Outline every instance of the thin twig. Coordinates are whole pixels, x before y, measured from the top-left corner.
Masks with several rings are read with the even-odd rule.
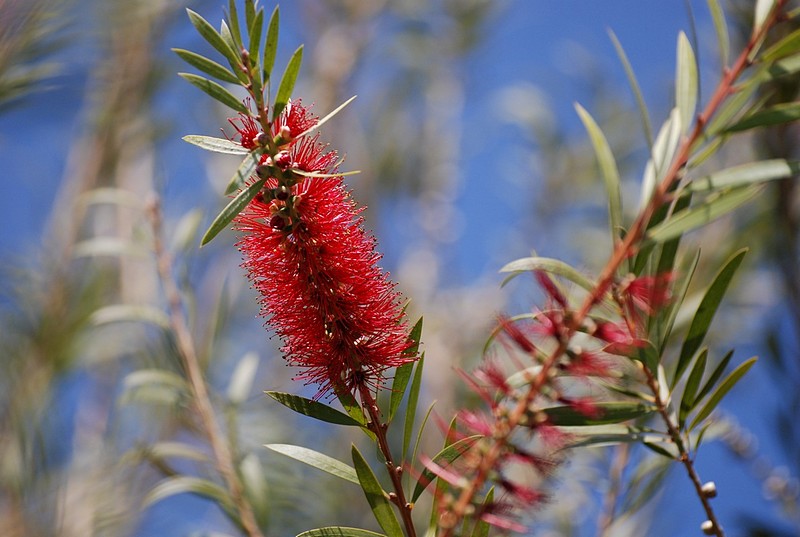
[[[249,537],[264,537],[257,524],[252,507],[244,495],[244,488],[235,468],[233,455],[218,425],[207,387],[185,316],[179,290],[172,276],[172,270],[170,257],[164,246],[162,236],[162,215],[159,202],[156,197],[149,205],[148,210],[153,232],[154,247],[159,275],[167,300],[170,325],[176,337],[178,351],[192,391],[194,404],[203,429],[209,440],[217,469],[227,487],[234,505],[239,515],[242,528]]]

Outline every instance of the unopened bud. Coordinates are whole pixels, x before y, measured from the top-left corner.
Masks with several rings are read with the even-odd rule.
[[[270,219],[269,224],[273,229],[277,230],[281,230],[285,227],[286,223],[284,217],[278,214],[276,214]]]
[[[282,170],[288,169],[291,165],[292,161],[288,151],[283,150],[276,154],[273,158],[275,165]]]
[[[280,187],[275,190],[275,198],[281,201],[287,201],[290,195],[290,190],[285,185]]]
[[[286,143],[292,141],[292,135],[290,127],[286,125],[283,126],[279,128],[279,135],[282,140]]]
[[[701,529],[705,535],[712,535],[714,534],[716,530],[715,526],[713,522],[709,520],[705,520],[701,525]]]
[[[712,480],[703,485],[701,489],[703,494],[707,498],[713,498],[717,496],[717,489],[715,484]]]

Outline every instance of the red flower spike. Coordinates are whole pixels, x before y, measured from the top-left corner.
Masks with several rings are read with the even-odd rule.
[[[469,411],[462,411],[458,413],[458,420],[468,429],[474,433],[486,436],[492,436],[494,431],[491,421],[485,416],[475,412]]]
[[[487,512],[481,514],[479,518],[483,521],[491,525],[502,529],[519,533],[523,533],[529,528],[516,522],[510,518]]]
[[[566,298],[557,287],[548,274],[540,270],[535,271],[535,276],[538,282],[552,300],[559,304],[563,309],[567,309],[568,305]]]
[[[671,300],[671,284],[674,279],[674,273],[669,272],[653,276],[642,276],[629,281],[620,286],[620,294],[627,297],[634,306],[648,315],[652,315],[660,308],[668,304]]]
[[[257,120],[248,114],[240,113],[237,118],[231,118],[227,120],[236,131],[239,140],[233,140],[225,135],[230,141],[238,141],[245,149],[252,150],[258,146],[258,138],[262,132]]]
[[[503,330],[520,349],[529,354],[534,353],[536,348],[530,339],[517,327],[515,323],[504,317],[500,317],[499,322]]]
[[[610,322],[597,322],[596,327],[592,335],[597,338],[610,343],[631,345],[635,339],[631,335],[624,325]]]
[[[598,353],[582,350],[574,355],[569,363],[564,368],[569,374],[577,376],[607,376],[611,373],[612,365],[610,360],[602,358]]]
[[[409,354],[408,328],[395,287],[377,264],[381,256],[375,252],[375,240],[363,228],[359,210],[346,190],[341,177],[303,178],[291,187],[291,196],[286,200],[252,201],[235,220],[235,228],[243,233],[237,245],[244,257],[243,267],[261,296],[262,313],[284,343],[282,349],[288,363],[302,369],[296,378],[319,385],[318,399],[339,385],[353,392],[365,385],[375,389],[382,383],[385,371],[416,359]],[[335,173],[336,154],[313,138],[303,137],[286,146],[289,157],[300,169],[328,174]],[[294,137],[316,123],[317,119],[296,101],[289,104],[273,126],[274,133],[288,129]],[[273,217],[281,210],[283,227],[277,227]],[[278,187],[275,179],[267,179],[266,188]]]

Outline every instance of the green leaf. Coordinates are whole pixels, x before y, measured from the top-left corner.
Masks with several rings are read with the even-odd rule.
[[[247,181],[254,173],[259,163],[261,154],[260,150],[255,150],[248,154],[237,169],[225,190],[225,195],[229,195],[236,191],[245,187]]]
[[[651,125],[648,110],[634,72],[626,53],[614,32],[609,29],[609,34],[618,56],[622,64],[630,86],[635,98],[639,112],[645,137],[649,148],[652,154],[654,145]]]
[[[489,537],[490,524],[480,519],[478,519],[475,523],[472,534],[472,537]],[[494,499],[494,487],[491,487],[488,492],[483,503],[484,510],[489,509],[493,505]]]
[[[269,507],[268,482],[264,470],[259,458],[252,452],[245,455],[239,464],[239,471],[247,498],[252,506],[257,523],[260,527],[264,527],[268,524],[270,512]]]
[[[238,49],[233,37],[232,33],[225,20],[222,20],[220,24],[220,31],[219,33],[224,42],[229,46],[231,50],[235,51],[238,53],[240,49]]]
[[[386,537],[385,535],[362,529],[348,527],[334,526],[330,526],[306,531],[299,534],[295,537]]]
[[[576,103],[575,107],[589,135],[605,184],[609,201],[609,218],[612,237],[619,237],[622,226],[622,210],[620,188],[620,179],[616,161],[606,138],[603,132],[588,112],[580,105]]]
[[[351,449],[354,466],[363,491],[375,517],[381,527],[389,537],[403,537],[404,533],[389,501],[386,494],[381,487],[376,477],[366,461],[358,450],[354,444]]]
[[[699,354],[697,358],[684,388],[680,404],[679,417],[679,424],[682,429],[687,416],[694,408],[695,397],[701,381],[704,374],[707,361],[708,349],[703,349]]]
[[[736,187],[791,177],[800,173],[800,163],[796,161],[788,161],[784,159],[773,159],[749,163],[725,169],[704,177],[693,180],[687,185],[688,189],[695,192],[715,190],[732,187]]]
[[[256,60],[260,51],[264,16],[264,9],[259,9],[255,15],[255,17],[251,23],[249,23],[249,54],[252,61]]]
[[[738,132],[758,127],[777,125],[794,121],[800,118],[800,102],[791,102],[789,103],[782,103],[766,109],[757,111],[731,126],[727,127],[724,132]]]
[[[671,112],[669,117],[661,127],[654,143],[651,157],[647,163],[643,177],[640,198],[640,208],[644,207],[649,201],[657,184],[659,184],[669,167],[677,149],[682,130],[680,112],[675,107]]]
[[[147,456],[158,460],[162,460],[170,458],[178,458],[199,461],[209,461],[209,456],[192,445],[180,442],[159,442],[141,449],[146,452]]]
[[[719,380],[733,357],[734,351],[730,350],[723,357],[706,382],[694,400],[692,406],[695,407],[715,388]]]
[[[72,254],[74,258],[105,256],[110,256],[115,257],[126,256],[134,258],[149,258],[152,253],[150,250],[123,238],[107,236],[105,237],[100,236],[78,242],[73,249]]]
[[[304,177],[319,178],[341,177],[353,175],[361,173],[361,172],[357,170],[346,172],[340,172],[329,174],[317,172],[311,172],[299,169],[300,168],[289,168],[291,172]]]
[[[205,233],[201,241],[201,246],[210,242],[216,235],[230,224],[234,219],[258,193],[265,183],[265,179],[260,179],[241,192],[229,202],[225,208],[218,214]]]
[[[566,405],[541,409],[547,415],[549,424],[557,426],[573,426],[596,425],[617,423],[641,417],[656,411],[653,407],[640,403],[616,402],[600,402],[593,404],[598,411],[598,416],[593,417],[587,416],[570,406]]]
[[[349,416],[341,412],[322,403],[288,393],[272,391],[267,391],[266,394],[278,402],[296,412],[325,422],[342,425],[351,426],[362,426],[363,424]]]
[[[541,257],[529,257],[515,260],[507,264],[499,270],[502,273],[515,273],[504,281],[505,284],[512,278],[522,273],[535,271],[539,270],[563,277],[584,288],[591,291],[594,287],[594,283],[589,279],[578,271],[566,263],[557,259]]]
[[[230,140],[213,137],[198,135],[187,135],[182,138],[184,141],[213,152],[228,154],[244,155],[249,153],[249,150],[243,147],[238,143]]]
[[[236,50],[241,50],[242,46],[242,36],[236,4],[236,0],[229,0],[228,6],[229,8],[227,19],[230,24],[231,35],[236,45]],[[252,2],[246,2],[247,7],[251,7]]]
[[[279,7],[276,5],[270,18],[262,61],[263,63],[263,75],[265,81],[270,79],[276,56],[277,50],[279,31]]]
[[[185,380],[177,374],[170,371],[159,369],[142,369],[130,373],[123,379],[121,392],[120,403],[125,404],[135,401],[170,405],[174,405],[191,392]]]
[[[689,231],[702,226],[734,210],[755,197],[762,190],[757,186],[732,189],[716,193],[700,203],[673,215],[670,219],[649,229],[646,235],[649,240],[656,242],[663,242],[681,235]]]
[[[298,76],[302,61],[303,51],[303,45],[301,45],[293,54],[288,63],[283,75],[275,100],[272,117],[273,121],[279,116],[289,101],[295,85]]]
[[[228,44],[214,27],[201,16],[188,8],[187,13],[191,22],[205,40],[210,44],[228,60],[232,67],[238,65],[240,61],[238,55]]]
[[[207,74],[222,81],[234,84],[239,84],[239,79],[227,68],[216,62],[198,54],[187,50],[176,48],[171,49],[186,62]]]
[[[697,414],[690,425],[689,430],[693,429],[710,415],[722,399],[755,363],[758,357],[753,357],[741,364],[735,369],[725,378],[711,395],[706,403],[703,407]]]
[[[219,485],[205,479],[187,476],[173,476],[162,480],[147,494],[143,500],[143,506],[146,507],[171,496],[179,494],[188,493],[195,494],[213,500],[228,510],[233,510],[234,506],[226,490]]]
[[[227,390],[227,397],[229,401],[235,405],[240,405],[246,400],[250,393],[258,366],[259,358],[257,354],[253,352],[249,352],[242,357],[237,364],[231,376]]]
[[[89,319],[90,323],[95,326],[121,322],[138,322],[152,324],[166,330],[170,328],[169,318],[161,309],[150,306],[129,304],[117,304],[104,307],[94,312]]]
[[[794,31],[773,45],[763,53],[761,54],[760,61],[766,63],[770,63],[774,61],[796,53],[800,50],[800,29]]]
[[[403,398],[414,367],[414,362],[409,362],[401,366],[396,369],[391,390],[390,404],[388,422],[391,422],[397,411]],[[408,338],[413,342],[407,352],[409,356],[416,356],[419,347],[422,330],[422,317],[414,324]]]
[[[271,450],[304,463],[325,472],[356,484],[360,484],[356,472],[354,468],[336,459],[310,449],[298,446],[286,444],[266,444],[265,447]]]
[[[245,23],[248,27],[251,27],[254,20],[256,16],[256,2],[252,0],[246,0],[245,5]]]
[[[334,391],[340,403],[350,417],[362,425],[362,429],[371,439],[376,440],[374,433],[366,428],[367,419],[362,408],[351,392],[345,388],[334,386]]]
[[[419,395],[421,389],[422,375],[424,364],[424,355],[419,359],[415,368],[414,375],[409,393],[408,402],[406,408],[406,413],[404,423],[404,430],[402,452],[402,458],[405,460],[413,430],[418,405]]]
[[[418,454],[420,445],[422,441],[423,433],[428,422],[432,412],[436,404],[436,401],[433,401],[429,406],[424,416],[417,433],[415,442],[411,457],[411,461],[415,461],[418,460]],[[404,453],[403,460],[407,459],[406,458]]]
[[[784,58],[771,64],[754,80],[754,84],[757,88],[761,82],[766,82],[790,75],[793,75],[800,71],[800,54],[795,54],[789,57]]]
[[[653,434],[649,434],[638,431],[631,431],[624,433],[607,433],[584,435],[579,435],[578,440],[569,443],[566,447],[572,449],[580,447],[607,447],[627,443],[639,443],[659,441],[664,440],[661,436]]]
[[[299,138],[307,135],[315,131],[332,118],[353,101],[357,96],[355,95],[348,99],[324,117],[318,121],[313,125],[295,137],[295,138]]]
[[[675,460],[678,458],[676,454],[671,452],[666,448],[654,443],[645,441],[641,443],[643,445],[652,451],[670,460]]]
[[[721,269],[712,282],[705,294],[695,314],[682,346],[671,387],[674,387],[693,357],[702,344],[707,333],[711,322],[722,299],[735,273],[748,250],[742,249],[733,254]]]
[[[242,102],[226,89],[219,84],[203,77],[189,73],[179,73],[177,74],[216,100],[228,107],[236,111],[248,115],[249,111]]]
[[[718,0],[706,0],[712,17],[716,34],[720,56],[720,63],[723,70],[727,67],[729,60],[730,42],[728,28],[722,8]]]
[[[432,461],[442,467],[442,463],[448,464],[453,462],[463,455],[467,451],[478,441],[484,436],[479,435],[474,435],[461,439],[446,447],[434,456]],[[435,473],[429,469],[425,468],[418,479],[411,498],[411,502],[415,502],[429,485],[433,482],[436,477]]]
[[[675,91],[676,97],[676,106],[679,112],[681,132],[686,133],[693,123],[696,110],[698,94],[698,74],[695,56],[688,38],[684,32],[680,32],[678,37],[677,52],[676,81]]]
[[[756,0],[754,15],[753,27],[755,32],[765,23],[770,13],[775,6],[776,0]]]

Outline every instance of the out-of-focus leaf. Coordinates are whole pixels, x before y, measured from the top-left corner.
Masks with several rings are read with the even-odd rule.
[[[220,486],[208,480],[189,476],[173,476],[162,480],[146,495],[143,501],[144,507],[149,506],[157,502],[174,495],[186,493],[196,494],[203,497],[213,500],[229,510],[233,510],[233,504],[226,490]]]
[[[95,326],[120,322],[139,322],[152,324],[168,331],[170,325],[168,316],[161,310],[151,306],[127,304],[118,304],[104,307],[94,312],[90,318],[90,323]]]
[[[760,61],[767,63],[780,59],[800,51],[800,29],[798,29],[783,38],[761,54]]]
[[[150,256],[151,252],[140,245],[118,237],[97,237],[78,242],[73,249],[73,255],[75,258],[86,257],[109,256],[115,257],[122,256],[127,256],[135,258],[146,258]]]
[[[653,140],[652,129],[647,106],[646,105],[636,77],[629,60],[621,44],[613,31],[609,30],[609,34],[618,56],[622,64],[630,86],[635,98],[643,128],[643,132],[647,141],[648,147],[652,154],[654,144]]]
[[[98,204],[109,204],[121,207],[128,207],[140,210],[143,206],[143,199],[129,190],[119,188],[101,187],[84,192],[79,196],[78,201],[82,206],[88,206]]]
[[[693,123],[698,97],[698,74],[695,56],[688,38],[685,33],[680,32],[677,45],[676,84],[675,88],[676,104],[680,118],[681,132],[686,133]]]
[[[707,361],[708,349],[703,349],[699,354],[691,371],[688,378],[682,395],[679,412],[679,424],[682,429],[688,415],[694,408],[695,397],[701,381],[704,374]]]
[[[194,247],[198,230],[203,218],[203,210],[196,208],[191,210],[181,217],[176,226],[171,238],[171,250],[176,251],[184,251]]]
[[[644,441],[653,442],[663,440],[659,435],[651,434],[635,431],[624,433],[618,433],[581,435],[573,442],[569,442],[568,448],[589,447],[607,447],[627,443],[643,443]]]
[[[425,360],[424,353],[417,362],[409,394],[404,423],[404,427],[402,453],[403,459],[405,459],[413,432],[422,380],[422,374]]]
[[[182,392],[189,392],[188,386],[183,378],[173,372],[161,369],[142,369],[130,373],[123,379],[122,386],[123,392],[136,389],[145,386],[157,384],[168,386]]]
[[[315,131],[332,118],[353,101],[357,96],[355,95],[348,99],[331,112],[324,117],[318,121],[313,125],[295,137],[295,138],[299,138],[307,135]]]
[[[235,405],[240,405],[245,401],[250,393],[258,366],[259,358],[257,354],[253,352],[249,352],[242,357],[237,364],[234,370],[229,383],[227,391],[228,400]]]
[[[755,185],[750,187],[742,187],[719,192],[711,195],[700,203],[673,215],[670,219],[649,229],[646,235],[647,239],[658,243],[669,240],[706,224],[738,208],[758,195],[762,189]]]
[[[760,110],[746,117],[740,121],[726,128],[726,132],[738,132],[757,127],[770,126],[791,122],[800,119],[800,102],[792,102],[788,103],[782,103],[766,109]]]
[[[640,199],[640,208],[644,207],[649,201],[657,184],[661,181],[669,166],[674,156],[679,143],[682,130],[679,110],[674,108],[666,122],[662,126],[653,145],[651,158],[646,165],[643,177]]]
[[[670,452],[667,448],[655,443],[644,441],[642,445],[654,452],[668,459],[673,461],[678,458],[677,454]]]
[[[296,412],[325,422],[342,425],[351,426],[361,426],[365,424],[357,421],[350,416],[317,401],[284,392],[266,391],[267,395],[288,408]]]
[[[247,497],[252,506],[259,527],[268,524],[269,516],[268,484],[263,467],[258,457],[252,453],[248,453],[242,460],[239,466],[239,470]]]
[[[754,32],[756,31],[766,22],[767,18],[775,5],[775,0],[756,0],[754,15],[754,20],[753,24]]]
[[[589,416],[568,405],[546,408],[541,410],[547,415],[549,424],[557,426],[584,426],[617,423],[641,417],[655,411],[654,407],[640,403],[616,402],[598,402],[593,405],[597,412],[596,416]]]
[[[741,186],[790,177],[800,173],[800,163],[783,159],[769,159],[745,164],[725,169],[704,177],[693,180],[687,185],[688,189],[696,192],[722,189]]]
[[[673,288],[673,300],[668,313],[665,318],[662,327],[660,353],[663,354],[668,342],[674,326],[678,314],[686,298],[689,286],[698,264],[700,256],[700,251],[698,250],[693,257],[689,265],[681,282]]]
[[[514,273],[503,282],[506,283],[512,278],[524,272],[542,271],[561,276],[588,290],[592,290],[595,287],[592,281],[575,269],[566,263],[557,259],[541,257],[529,257],[515,260],[507,264],[499,270],[502,273]]]
[[[372,470],[354,444],[351,449],[354,466],[363,491],[375,517],[381,527],[389,537],[403,537],[403,531],[390,503],[387,499],[386,493],[384,492]]]
[[[483,437],[480,435],[474,435],[461,439],[446,447],[434,456],[432,461],[439,465],[451,463],[459,458]],[[411,498],[411,502],[415,502],[429,485],[432,483],[436,476],[430,469],[425,468],[418,479]]]
[[[396,368],[391,390],[388,422],[391,422],[398,409],[403,398],[414,367],[414,362],[410,362]],[[413,342],[411,346],[408,350],[409,355],[416,355],[418,350],[421,336],[423,319],[421,317],[415,324],[410,332],[409,339]]]
[[[741,249],[731,256],[715,277],[705,294],[695,314],[681,349],[675,373],[670,385],[674,387],[688,365],[691,359],[700,347],[708,331],[710,324],[725,293],[731,281],[747,252],[747,249]]]
[[[245,114],[249,114],[249,111],[242,101],[235,96],[221,85],[213,81],[191,73],[179,73],[177,74],[198,88],[216,100],[235,111]]]
[[[633,475],[629,482],[628,491],[620,508],[620,512],[625,512],[636,511],[652,499],[658,496],[657,492],[661,487],[673,462],[661,457],[652,457],[639,464],[635,469]]]
[[[219,32],[216,31],[211,24],[206,21],[202,16],[187,8],[187,13],[193,26],[197,29],[201,36],[228,60],[233,66],[238,64],[239,60],[238,56],[234,50],[225,42]]]
[[[720,64],[723,69],[727,67],[729,60],[730,42],[728,29],[723,10],[718,0],[707,0],[707,2],[713,21],[718,44],[718,48],[720,55]]]
[[[245,155],[249,153],[249,150],[243,147],[238,143],[230,140],[207,136],[197,135],[187,135],[182,138],[184,141],[213,152],[228,154]]]
[[[709,416],[723,398],[754,364],[757,360],[757,357],[753,357],[741,364],[726,377],[713,392],[701,410],[697,414],[689,426],[689,430],[693,429]]]
[[[733,357],[734,351],[730,350],[725,354],[704,385],[694,400],[693,405],[696,407],[716,386],[719,380]]]
[[[263,62],[263,76],[264,80],[270,80],[272,70],[276,58],[279,30],[279,9],[277,4],[273,11],[269,21],[262,62]]]
[[[234,219],[258,193],[265,183],[265,179],[260,179],[242,191],[228,203],[226,207],[220,212],[211,224],[201,240],[201,246],[205,245],[230,224]]]
[[[248,179],[253,175],[260,160],[261,152],[257,150],[249,153],[245,158],[237,169],[230,181],[225,190],[225,195],[231,195],[236,191],[244,188]]]
[[[754,85],[758,87],[761,83],[787,76],[796,74],[800,69],[800,54],[796,54],[779,60],[771,64],[758,75],[754,81]]]
[[[159,442],[143,449],[151,457],[156,459],[179,458],[200,461],[208,461],[208,456],[199,450],[194,446],[180,442]]]
[[[472,537],[488,537],[489,535],[490,525],[486,522],[480,519],[475,522],[472,534]],[[493,505],[494,499],[494,487],[491,487],[486,496],[483,503],[483,509],[489,509]]]
[[[239,84],[239,79],[227,68],[216,62],[196,53],[184,49],[174,48],[171,50],[176,53],[180,58],[201,71],[217,79],[233,84]]]
[[[301,462],[335,476],[345,480],[356,484],[360,484],[356,472],[354,468],[336,459],[308,448],[286,444],[266,444],[265,447],[271,450]]]
[[[295,85],[302,61],[303,51],[302,44],[293,54],[288,63],[283,75],[275,100],[273,107],[273,121],[277,118],[286,106],[289,101]]]
[[[622,210],[620,188],[620,179],[616,161],[606,138],[603,132],[588,112],[578,104],[574,105],[590,137],[605,184],[609,201],[609,218],[612,237],[618,237],[622,228]]]
[[[436,404],[436,400],[429,405],[429,406],[424,416],[419,428],[414,446],[411,457],[411,461],[415,461],[418,460],[418,454],[424,431],[433,410]],[[403,455],[403,460],[406,460],[406,452]]]
[[[386,537],[385,535],[378,533],[362,529],[348,527],[334,526],[330,526],[306,531],[299,534],[295,537]]]

